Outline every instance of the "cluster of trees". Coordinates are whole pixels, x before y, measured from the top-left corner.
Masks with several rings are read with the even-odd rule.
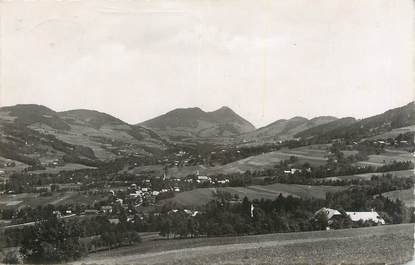
[[[19,247],[19,252],[27,263],[49,263],[66,262],[75,260],[90,252],[111,248],[129,245],[141,242],[141,238],[133,225],[124,218],[120,218],[118,223],[111,223],[106,217],[100,216],[80,220],[76,219],[64,220],[57,218],[55,214],[50,214],[46,219],[37,221],[35,225],[9,229],[4,232],[4,237],[7,247]]]
[[[404,205],[403,202],[398,199],[394,201],[382,196],[381,194],[374,197],[369,190],[364,187],[354,187],[352,189],[340,192],[332,193],[327,193],[325,203],[328,207],[336,209],[343,209],[351,211],[369,211],[373,209],[379,213],[386,223],[395,224],[411,222],[415,222],[414,211],[414,207],[409,208]]]
[[[251,201],[245,197],[240,204],[228,196],[213,200],[202,207],[200,213],[195,216],[190,215],[183,211],[173,211],[166,209],[158,215],[153,215],[137,220],[138,231],[160,231],[161,235],[168,237],[184,237],[211,236],[238,235],[256,234],[280,232],[294,232],[326,229],[328,220],[323,217],[315,216],[315,212],[323,207],[338,209],[342,212],[346,211],[369,211],[373,209],[377,211],[387,223],[393,223],[414,222],[413,210],[408,209],[400,200],[393,201],[381,195],[374,197],[364,186],[337,193],[328,193],[326,199],[303,199],[290,196],[286,197],[280,196],[274,200],[255,200]],[[367,226],[376,224],[371,222],[360,222],[354,223],[347,217],[335,221],[333,228],[345,228]]]

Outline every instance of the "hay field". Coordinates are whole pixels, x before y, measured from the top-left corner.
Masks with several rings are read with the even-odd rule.
[[[403,225],[391,225],[365,228],[338,230],[277,234],[234,237],[206,238],[175,240],[167,240],[149,241],[130,247],[92,254],[75,264],[200,264],[370,264],[374,263],[385,264],[402,264],[412,259],[414,242],[413,238],[414,232],[414,224],[405,224]]]
[[[280,184],[276,184],[261,186],[235,187],[211,188],[201,188],[183,192],[176,194],[175,197],[165,200],[165,202],[174,202],[181,206],[200,206],[205,204],[214,198],[213,193],[219,190],[238,195],[240,199],[246,196],[251,200],[256,199],[270,199],[272,200],[276,198],[281,194],[284,196],[290,195],[294,197],[309,198],[317,198],[321,199],[325,197],[326,192],[335,192],[347,189],[347,187],[339,186],[313,186],[290,184]]]
[[[374,173],[369,173],[350,175],[331,177],[324,178],[324,179],[329,180],[352,180],[359,179],[366,180],[370,180],[372,176],[380,176],[388,174],[390,174],[394,177],[410,177],[414,176],[414,170],[412,169],[410,170],[390,171],[386,172]]]
[[[324,165],[327,160],[327,156],[328,152],[325,145],[320,145],[318,146],[309,146],[292,149],[286,149],[248,157],[234,162],[219,166],[212,167],[200,165],[184,167],[175,167],[169,168],[168,175],[175,178],[182,178],[188,176],[186,175],[194,174],[198,171],[203,175],[231,174],[238,173],[243,173],[249,170],[251,171],[267,169],[268,168],[272,168],[284,160],[290,159],[291,155],[297,157],[299,165],[307,162],[315,166]],[[139,174],[159,175],[163,175],[163,169],[161,165],[155,165],[153,166],[144,166],[135,168],[129,171],[134,174],[141,173]]]
[[[104,195],[87,195],[81,194],[78,192],[71,191],[67,192],[55,192],[50,196],[40,196],[39,193],[24,193],[13,195],[0,195],[0,209],[9,208],[20,208],[28,206],[32,207],[43,206],[48,204],[57,205],[62,205],[68,203],[90,204],[104,199],[108,196]]]
[[[411,189],[403,190],[399,190],[387,192],[382,194],[384,196],[392,200],[400,199],[407,207],[415,207],[415,203],[414,198],[415,200],[414,194],[414,190],[412,187]]]

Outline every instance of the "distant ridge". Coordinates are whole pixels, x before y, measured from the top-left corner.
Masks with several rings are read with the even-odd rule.
[[[328,116],[324,116],[316,117],[310,120],[303,117],[297,116],[290,119],[281,119],[274,122],[268,125],[258,129],[252,132],[241,135],[240,138],[246,141],[269,142],[269,141],[284,140],[292,139],[298,133],[317,126],[337,120],[337,117]]]
[[[394,129],[415,125],[415,107],[414,102],[411,102],[404,106],[392,109],[380,114],[356,121],[354,118],[345,118],[298,133],[296,136],[306,138],[322,138],[326,139],[343,138],[352,138],[356,139],[375,135],[390,131]]]

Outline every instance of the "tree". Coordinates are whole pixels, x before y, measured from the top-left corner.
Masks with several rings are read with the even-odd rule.
[[[315,229],[320,230],[326,230],[329,225],[328,222],[329,221],[328,218],[327,214],[323,212],[320,212],[315,216],[314,221],[314,225]]]
[[[15,251],[8,251],[3,260],[3,263],[8,264],[18,264],[22,263],[21,258],[20,256],[19,258],[19,253],[18,253]]]
[[[38,222],[32,227],[26,228],[20,252],[28,262],[35,263],[48,263],[68,261],[79,258],[84,253],[84,249],[80,243],[80,231],[78,222],[67,223],[56,218],[56,216],[52,215],[47,220]]]

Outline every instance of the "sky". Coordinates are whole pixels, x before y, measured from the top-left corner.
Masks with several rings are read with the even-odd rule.
[[[408,103],[414,99],[413,60],[413,8],[411,0],[392,1],[388,0],[258,0],[254,1],[218,0],[122,0],[115,1],[69,0],[58,1],[52,0],[25,1],[0,1],[0,106],[28,103],[41,104],[58,111],[81,108],[102,111],[133,124],[155,117],[176,108],[199,107],[206,111],[212,111],[226,105],[258,127],[282,118],[301,116],[309,118],[322,115],[367,117]]]

